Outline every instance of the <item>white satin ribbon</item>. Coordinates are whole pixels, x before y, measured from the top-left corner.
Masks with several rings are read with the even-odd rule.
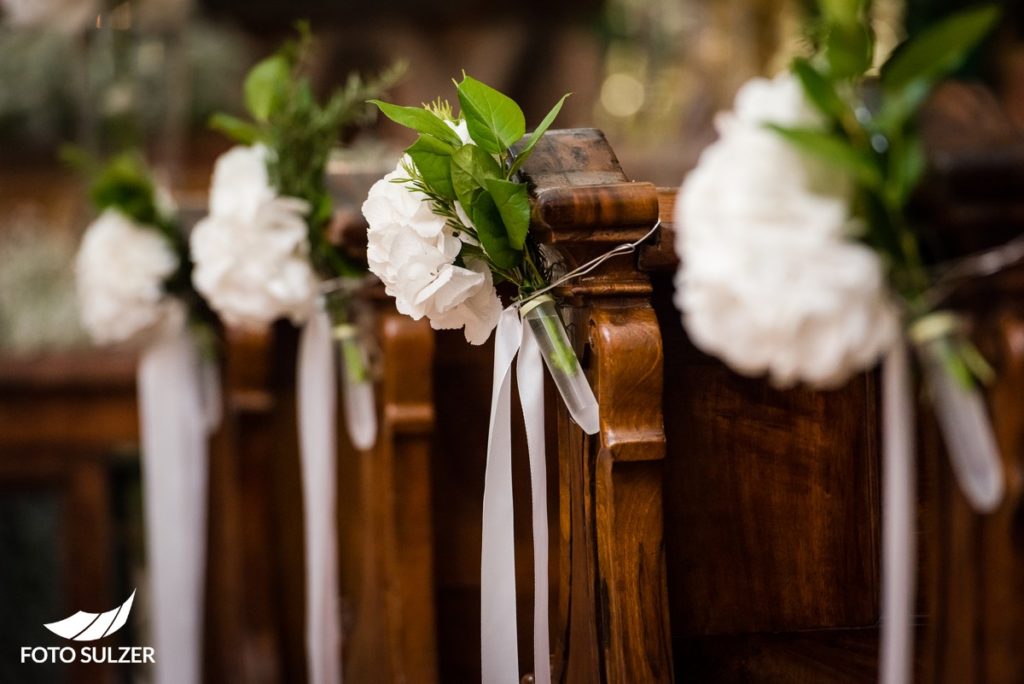
[[[481,570],[481,609],[482,683],[487,684],[518,684],[520,680],[518,659],[511,452],[511,367],[518,352],[517,378],[527,436],[531,475],[534,559],[534,676],[537,684],[550,684],[548,608],[548,542],[544,418],[543,366],[538,345],[529,326],[523,326],[516,307],[509,307],[501,314],[495,334],[494,371],[483,506]]]
[[[142,468],[147,547],[151,579],[153,644],[156,650],[155,679],[156,684],[198,684],[201,680],[204,587],[207,533],[208,434],[217,424],[220,414],[219,381],[214,363],[201,358],[197,345],[183,324],[163,335],[143,351],[136,373],[142,445]]]
[[[321,306],[303,328],[300,341],[297,378],[298,394],[297,402],[302,472],[306,574],[306,636],[308,680],[311,684],[336,684],[341,681],[341,637],[336,538],[336,388],[332,332],[329,318]]]
[[[914,410],[907,347],[901,339],[887,353],[883,369],[883,565],[881,643],[879,678],[880,684],[906,684],[912,680],[913,647],[913,628],[912,619],[914,607],[916,560],[915,523]]]

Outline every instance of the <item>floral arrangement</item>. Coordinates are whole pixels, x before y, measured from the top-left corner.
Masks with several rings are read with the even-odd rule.
[[[228,325],[246,329],[262,329],[281,317],[303,325],[323,309],[330,318],[331,331],[339,351],[339,371],[344,387],[345,413],[351,440],[361,450],[374,446],[376,434],[375,406],[366,335],[359,324],[359,304],[354,294],[363,282],[367,267],[350,258],[328,238],[334,205],[326,186],[325,171],[329,155],[345,129],[369,122],[376,112],[364,100],[379,94],[400,77],[405,65],[398,64],[366,84],[356,73],[321,105],[314,95],[307,73],[313,42],[308,24],[298,23],[298,38],[287,41],[277,52],[253,66],[244,83],[244,97],[251,121],[217,113],[210,124],[240,143],[216,161],[210,192],[209,215],[198,223],[190,238],[195,261],[194,284]]]
[[[328,240],[326,232],[334,207],[323,178],[328,157],[344,127],[367,122],[372,112],[363,101],[381,92],[399,77],[402,67],[396,67],[367,84],[355,75],[323,105],[316,100],[306,73],[313,41],[307,24],[299,23],[299,37],[253,67],[244,84],[245,100],[251,122],[224,114],[214,115],[210,124],[241,144],[217,159],[210,191],[210,214],[196,226],[191,239],[196,263],[195,284],[229,325],[258,330],[282,316],[300,324],[309,317],[318,298],[320,280],[359,276],[365,271]]]
[[[551,268],[528,233],[531,209],[527,186],[518,173],[543,135],[556,118],[568,94],[559,99],[528,138],[523,110],[509,97],[466,74],[455,84],[461,112],[456,116],[450,103],[440,98],[425,107],[402,106],[375,100],[383,115],[419,134],[395,169],[372,187],[362,209],[368,223],[368,262],[371,271],[380,278],[399,311],[417,319],[427,316],[433,329],[462,329],[469,344],[482,344],[488,340],[504,309],[494,285],[508,282],[518,291],[515,303],[536,336],[546,363],[574,419],[589,433],[597,432],[597,407],[549,291]]]
[[[923,247],[928,228],[915,220],[909,203],[926,167],[915,116],[935,84],[959,66],[995,23],[999,11],[986,6],[957,13],[897,48],[874,77],[874,39],[864,2],[821,1],[813,56],[794,59],[790,70],[772,80],[755,79],[741,88],[732,111],[716,119],[720,139],[707,148],[683,184],[676,208],[678,270],[676,300],[693,343],[743,374],[768,376],[782,388],[803,382],[815,387],[836,387],[885,356],[883,379],[884,540],[880,681],[892,684],[911,680],[914,549],[913,405],[906,344],[916,352],[960,488],[977,511],[991,511],[1003,500],[1004,476],[991,425],[976,384],[993,373],[971,343],[960,315],[942,308],[942,271],[928,263]]]
[[[143,497],[153,611],[151,617],[156,648],[166,656],[155,666],[158,681],[199,682],[202,629],[202,596],[206,551],[206,511],[208,471],[208,438],[219,422],[221,409],[219,375],[214,359],[215,317],[191,286],[189,245],[168,196],[155,185],[141,158],[129,153],[102,165],[72,153],[93,179],[90,194],[101,215],[87,228],[77,257],[75,271],[82,319],[88,332],[100,343],[130,343],[140,347],[136,373],[141,444]]]
[[[599,432],[598,404],[577,359],[551,294],[553,270],[528,232],[531,209],[528,186],[519,172],[559,113],[567,95],[562,97],[527,138],[524,113],[511,98],[465,74],[455,83],[460,110],[457,116],[449,103],[441,99],[419,108],[374,101],[384,115],[418,134],[395,169],[372,186],[362,209],[368,223],[368,261],[370,270],[380,278],[399,311],[416,319],[427,318],[434,329],[462,329],[469,344],[483,344],[494,334],[494,370],[483,502],[481,570],[482,681],[514,680],[517,657],[515,578],[511,465],[511,371],[514,361],[528,446],[533,493],[534,567],[537,590],[534,595],[535,673],[538,681],[550,681],[548,607],[545,577],[547,570],[547,519],[545,473],[543,365],[547,367],[572,418],[588,435]],[[515,287],[517,297],[505,309],[494,286],[502,283]]]
[[[875,364],[904,335],[918,352],[961,484],[975,505],[986,510],[1000,500],[1002,488],[990,432],[966,424],[987,424],[974,383],[990,379],[992,371],[969,340],[961,316],[941,308],[938,270],[929,266],[921,247],[927,227],[915,222],[908,205],[925,168],[925,160],[914,117],[935,83],[962,63],[995,22],[998,11],[986,6],[954,15],[896,49],[872,80],[874,41],[863,3],[823,3],[816,54],[795,59],[790,70],[772,80],[755,79],[739,90],[734,111],[717,118],[720,139],[705,150],[696,169],[684,181],[677,209],[677,249],[683,261],[677,279],[677,302],[693,342],[748,375],[767,373],[780,387],[802,382],[818,387],[834,387]]]
[[[435,329],[464,328],[468,342],[479,345],[488,339],[502,309],[493,281],[514,283],[521,299],[546,286],[549,278],[536,245],[528,237],[530,206],[526,184],[517,178],[518,172],[562,107],[567,94],[554,106],[523,146],[512,150],[525,134],[525,116],[513,99],[466,75],[456,85],[461,112],[456,118],[449,103],[440,99],[425,107],[406,107],[374,101],[388,118],[419,133],[394,171],[372,187],[363,209],[370,226],[368,256],[371,271],[381,279],[400,311],[417,319],[426,315]]]
[[[76,260],[75,270],[82,322],[94,340],[104,344],[144,342],[169,329],[188,323],[205,344],[213,341],[214,317],[191,285],[191,263],[185,233],[176,218],[170,196],[156,187],[147,168],[138,156],[128,153],[113,159],[104,166],[79,158],[80,162],[94,179],[90,191],[91,199],[101,215],[86,229]]]
[[[822,3],[821,48],[812,58],[796,58],[791,70],[771,80],[755,79],[739,90],[734,110],[715,120],[721,138],[704,151],[699,164],[684,182],[676,219],[681,226],[677,247],[685,264],[678,276],[677,300],[693,342],[749,375],[768,373],[780,387],[803,382],[823,388],[842,384],[851,374],[871,367],[897,338],[901,320],[906,328],[929,317],[935,306],[929,297],[934,278],[923,261],[920,246],[922,226],[914,226],[906,207],[924,168],[924,156],[914,128],[914,115],[935,82],[958,66],[993,24],[997,13],[988,7],[955,16],[895,52],[876,81],[868,80],[873,58],[873,38],[861,3]],[[965,385],[990,373],[957,325],[941,336],[938,352],[946,369]]]
[[[326,185],[325,172],[329,155],[345,128],[370,121],[376,112],[365,101],[380,94],[401,75],[399,65],[366,84],[356,74],[322,103],[317,99],[307,75],[313,43],[308,24],[299,23],[297,37],[254,66],[244,81],[244,97],[250,120],[218,113],[210,124],[240,143],[216,161],[210,193],[209,215],[197,224],[190,239],[195,262],[194,283],[228,325],[259,330],[282,317],[302,326],[297,365],[297,403],[305,520],[307,635],[307,667],[312,683],[340,681],[340,612],[337,592],[335,486],[337,384],[334,377],[336,365],[341,378],[348,436],[356,449],[369,450],[377,441],[376,405],[366,346],[360,338],[355,295],[367,270],[329,240],[328,229],[333,216],[333,202]]]

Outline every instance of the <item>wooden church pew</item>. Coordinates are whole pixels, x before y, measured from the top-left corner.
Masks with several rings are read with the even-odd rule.
[[[660,213],[666,227],[634,258],[622,257],[562,290],[574,337],[602,407],[602,434],[588,440],[559,412],[558,451],[560,528],[553,663],[559,681],[592,681],[865,682],[877,677],[880,525],[880,406],[876,375],[866,372],[838,391],[775,390],[764,380],[741,378],[688,343],[672,300],[672,193],[627,181],[607,143],[597,131],[561,131],[548,135],[526,168],[536,201],[531,231],[574,267],[617,244],[639,238]],[[946,682],[935,673],[977,671],[980,663],[1004,673],[1019,673],[1019,648],[1009,628],[1017,618],[1006,602],[1017,586],[1012,539],[983,534],[990,528],[1017,530],[1016,506],[1011,499],[1005,513],[983,520],[947,502],[955,494],[926,405],[921,405],[923,481],[941,485],[922,488],[921,529],[942,531],[922,537],[919,646],[915,654],[917,676]],[[1020,400],[1008,398],[1019,385],[1018,367],[993,356],[1009,372],[993,391],[994,418],[1007,457],[1019,448]],[[996,339],[1018,356],[1020,293],[1008,298],[1002,290]],[[979,227],[978,206],[963,207],[957,229],[970,236]],[[988,219],[1012,220],[1016,206],[1004,191],[1002,211],[989,207]],[[960,150],[967,173],[978,173],[976,155]],[[966,539],[983,547],[989,561],[954,542]],[[960,607],[957,618],[941,613],[944,600]],[[1001,571],[998,589],[978,580]],[[1001,638],[979,642],[977,630]],[[997,611],[991,594],[1004,599]]]
[[[560,410],[558,449],[561,530],[554,668],[560,681],[865,681],[873,678],[877,615],[878,475],[874,377],[865,374],[841,392],[774,391],[764,381],[741,379],[688,344],[671,299],[675,265],[670,230],[663,230],[634,256],[617,258],[562,290],[580,353],[601,404],[603,429],[597,438],[585,439]],[[603,136],[595,130],[552,132],[525,168],[535,190],[533,233],[575,267],[618,244],[641,238],[659,217],[671,223],[671,193],[628,180]]]
[[[556,682],[667,682],[673,679],[665,553],[663,487],[667,437],[662,416],[663,348],[654,309],[650,306],[651,281],[637,269],[634,255],[611,259],[594,272],[561,288],[563,311],[580,358],[601,407],[601,431],[590,438],[571,422],[557,397],[549,405],[558,415],[556,448],[548,458],[557,461],[558,501],[558,565],[552,628],[552,669]],[[530,231],[572,268],[622,243],[638,240],[653,227],[658,217],[658,197],[653,185],[629,181],[602,133],[592,128],[547,133],[524,168],[536,201]]]
[[[344,671],[346,681],[379,682],[417,681],[428,684],[437,680],[433,575],[434,571],[430,476],[434,414],[432,386],[434,337],[426,321],[414,321],[398,313],[380,285],[367,288],[374,305],[377,337],[380,348],[380,377],[377,383],[378,422],[379,430],[376,446],[369,452],[359,453],[342,436],[339,463],[340,561],[342,588]]]
[[[987,516],[974,513],[958,489],[930,414],[922,408],[923,530],[925,549],[923,583],[926,619],[925,636],[920,645],[926,682],[1008,684],[1024,677],[1024,482],[1020,473],[1024,457],[1024,262],[1010,269],[966,284],[947,304],[972,313],[972,337],[997,372],[997,379],[985,392],[1006,474],[1006,497],[997,510]],[[992,248],[1024,235],[1024,131],[1012,123],[992,94],[977,86],[950,83],[936,94],[923,121],[932,169],[919,210],[941,236],[942,258],[950,259]]]

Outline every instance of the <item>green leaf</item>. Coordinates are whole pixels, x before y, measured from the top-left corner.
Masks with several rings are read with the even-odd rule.
[[[819,0],[819,5],[822,15],[828,24],[851,25],[860,21],[863,15],[864,0]]]
[[[526,144],[520,151],[507,176],[512,177],[522,166],[532,153],[533,149],[542,136],[552,124],[559,113],[565,101],[572,93],[565,94],[547,114],[531,135]]]
[[[829,72],[833,79],[843,79],[860,77],[870,68],[873,59],[874,45],[874,35],[868,23],[857,22],[849,25],[835,25],[830,27],[825,42],[825,57],[829,67]]]
[[[414,144],[405,150],[415,165],[427,186],[441,197],[450,200],[455,200],[456,196],[452,182],[451,167],[451,161],[452,147],[432,136],[421,134]]]
[[[237,142],[246,145],[251,145],[259,139],[260,135],[259,128],[253,124],[236,117],[222,113],[214,113],[209,120],[209,125],[212,129],[220,131]]]
[[[804,92],[821,113],[828,117],[839,119],[845,115],[848,106],[839,96],[832,82],[819,72],[807,59],[799,57],[793,60],[792,69],[802,85]]]
[[[456,84],[461,108],[467,122],[470,135],[474,142],[491,154],[499,154],[504,152],[525,135],[525,118],[521,109],[512,99],[479,81],[464,75],[463,80]]]
[[[526,183],[519,183],[498,179],[486,179],[486,188],[497,208],[504,224],[510,245],[515,249],[519,250],[523,249],[530,222],[530,205]]]
[[[899,144],[893,144],[889,152],[889,172],[887,180],[887,193],[892,204],[899,206],[905,205],[918,183],[926,167],[926,158],[923,145],[916,136],[906,138],[893,138]]]
[[[109,161],[94,180],[90,190],[90,196],[97,209],[115,208],[140,223],[154,225],[160,224],[161,220],[155,201],[155,190],[147,168],[140,158],[130,153],[125,153]]]
[[[792,128],[769,124],[766,126],[783,136],[788,141],[804,152],[839,166],[851,174],[861,183],[871,189],[880,188],[882,181],[882,175],[871,156],[852,147],[844,140],[826,132],[814,129]]]
[[[470,206],[468,213],[476,227],[477,235],[489,259],[499,268],[507,270],[516,267],[521,259],[521,252],[515,249],[511,244],[497,207],[490,195],[485,192],[480,192]]]
[[[902,45],[887,62],[882,69],[881,80],[884,89],[890,93],[900,91],[919,79],[932,84],[960,66],[970,52],[993,27],[1000,14],[998,7],[988,5],[958,13],[925,30],[915,38]]]
[[[931,91],[931,84],[923,80],[915,80],[900,90],[895,92],[886,94],[882,99],[881,107],[874,119],[875,126],[889,137],[893,137],[900,134],[906,124],[916,113],[921,105],[927,98]]]
[[[485,189],[487,179],[499,179],[503,177],[502,170],[496,161],[491,156],[478,146],[471,144],[467,144],[455,150],[451,157],[451,175],[453,186],[456,196],[465,209],[472,206],[480,190]]]
[[[246,105],[254,119],[261,122],[266,122],[284,97],[285,88],[291,77],[291,66],[288,60],[282,55],[274,55],[261,61],[249,72],[244,85],[244,93]]]
[[[396,123],[433,137],[454,146],[458,146],[462,143],[455,131],[439,118],[427,110],[419,107],[400,106],[378,100],[369,100],[369,102],[377,106],[383,114]]]

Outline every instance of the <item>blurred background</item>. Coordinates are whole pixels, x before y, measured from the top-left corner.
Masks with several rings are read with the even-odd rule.
[[[134,356],[130,350],[92,350],[78,326],[71,265],[79,236],[91,217],[81,180],[59,160],[62,145],[73,144],[102,155],[140,146],[183,210],[202,214],[213,160],[230,144],[206,125],[213,111],[241,112],[241,82],[250,65],[274,49],[300,18],[309,19],[319,40],[314,69],[315,85],[324,92],[343,83],[350,70],[374,74],[401,58],[409,63],[406,77],[391,91],[390,100],[411,105],[454,93],[450,79],[464,70],[517,99],[533,125],[565,91],[573,93],[555,127],[593,126],[604,130],[629,177],[675,187],[714,135],[713,114],[729,106],[738,87],[751,76],[774,74],[806,46],[801,28],[813,10],[802,0],[521,0],[515,3],[457,0],[447,2],[336,0],[0,0],[0,607],[0,682],[60,681],[61,672],[45,668],[13,669],[13,645],[55,643],[40,626],[101,585],[115,604],[145,580],[133,398]],[[1024,60],[1014,6],[984,63],[971,68],[991,84],[1016,125],[1024,124]],[[951,0],[878,0],[872,11],[883,52],[920,26],[966,3]],[[339,153],[333,167],[384,172],[410,140],[406,132],[381,120]],[[145,625],[145,597],[139,597],[131,630]],[[125,631],[124,643],[145,643],[145,635]],[[362,198],[341,189],[342,201],[357,207]],[[91,559],[85,566],[68,567],[71,556]],[[56,433],[46,446],[37,445],[36,435]]]

